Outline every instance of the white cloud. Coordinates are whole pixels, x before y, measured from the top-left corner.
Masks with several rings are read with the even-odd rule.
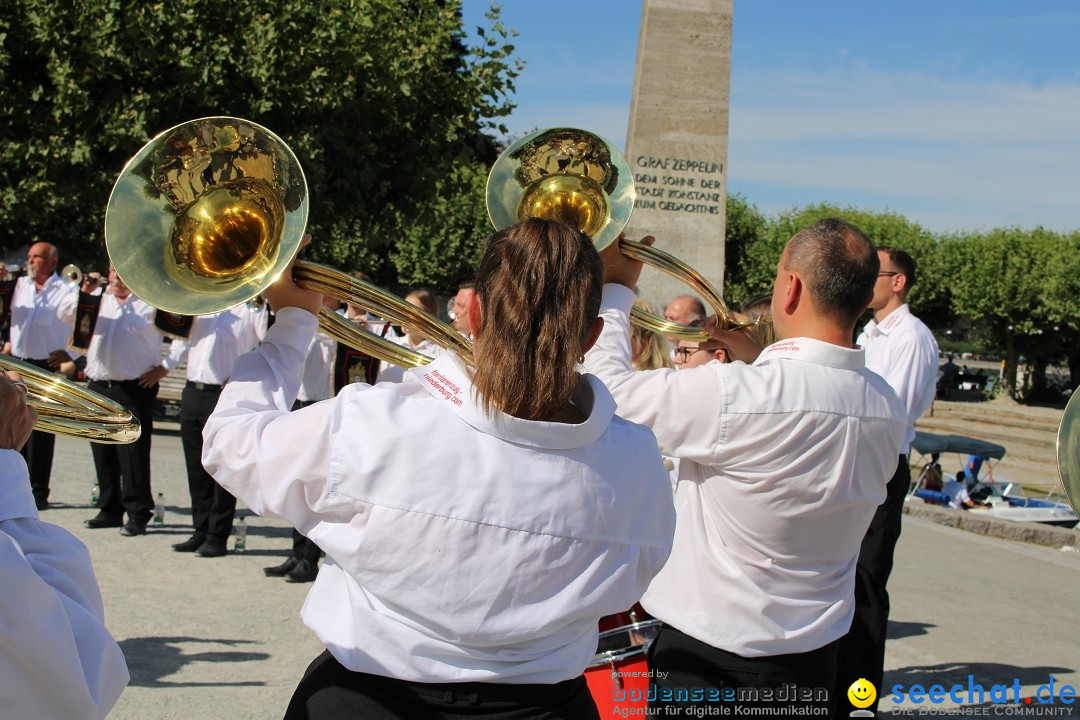
[[[730,184],[753,184],[757,193],[773,187],[777,197],[747,197],[761,207],[798,204],[780,199],[813,196],[839,204],[862,204],[849,198],[880,198],[896,211],[939,231],[1003,225],[1044,226],[1062,230],[1080,227],[1077,199],[1080,171],[1080,85],[1048,85],[1036,88],[1021,84],[952,82],[910,74],[885,74],[862,71],[825,75],[776,73],[742,78],[733,83],[729,145]]]

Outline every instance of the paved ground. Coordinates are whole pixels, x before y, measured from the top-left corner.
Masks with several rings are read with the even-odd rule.
[[[323,649],[297,617],[308,587],[262,576],[261,567],[282,561],[291,542],[285,524],[249,516],[248,553],[210,560],[171,551],[170,545],[189,536],[190,509],[178,436],[157,434],[154,438],[154,489],[164,493],[168,510],[166,527],[143,537],[124,538],[114,529],[89,531],[81,523],[95,513],[88,505],[93,469],[88,443],[64,437],[58,437],[52,499],[59,504],[43,517],[69,529],[89,545],[105,599],[108,624],[126,653],[133,680],[110,717],[118,720],[171,719],[256,719],[280,717],[306,664]],[[1053,675],[1057,684],[1080,685],[1080,554],[977,536],[906,515],[892,584],[893,607],[885,686],[967,683],[968,674],[986,688],[1019,680],[1028,696]],[[906,704],[900,710],[948,707]],[[886,698],[881,715],[894,706]]]

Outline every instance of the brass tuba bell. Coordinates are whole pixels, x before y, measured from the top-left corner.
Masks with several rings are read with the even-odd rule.
[[[1060,480],[1074,512],[1080,514],[1080,402],[1077,398],[1080,392],[1074,391],[1067,404],[1059,425],[1056,441],[1057,464]]]
[[[647,245],[620,237],[633,211],[636,194],[632,171],[621,152],[605,139],[588,131],[572,128],[559,127],[537,131],[519,139],[504,150],[489,172],[486,190],[487,210],[492,223],[498,230],[529,217],[539,217],[567,222],[574,225],[601,250],[617,240],[621,251],[629,257],[650,265],[688,284],[704,298],[716,313],[719,327],[730,329],[745,326],[732,323],[728,309],[719,292],[698,272],[673,256]],[[692,341],[706,341],[710,336],[702,329],[680,325],[635,307],[630,315],[633,323],[655,332]]]
[[[305,177],[295,154],[276,134],[252,121],[228,117],[210,117],[190,121],[167,130],[151,140],[128,162],[114,185],[106,213],[105,236],[108,255],[120,278],[136,295],[162,311],[184,315],[206,315],[251,301],[283,273],[300,249],[308,217],[308,193]],[[434,317],[375,286],[341,272],[315,263],[299,262],[294,265],[294,279],[302,286],[364,306],[395,322],[416,328],[434,341],[470,360],[472,348],[460,335]],[[337,339],[378,358],[397,364],[421,364],[428,359],[367,331],[349,326],[331,313],[320,313],[320,328]]]

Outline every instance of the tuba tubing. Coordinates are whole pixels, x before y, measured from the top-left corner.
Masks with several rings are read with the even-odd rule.
[[[62,376],[42,369],[6,355],[0,355],[0,369],[16,371],[21,375],[27,390],[27,402],[39,413],[35,429],[44,432],[79,437],[96,443],[125,444],[135,442],[141,436],[141,425],[128,410],[110,399],[86,389]]]

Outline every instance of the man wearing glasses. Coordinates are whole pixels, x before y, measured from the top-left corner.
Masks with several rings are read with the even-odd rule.
[[[880,268],[869,307],[875,313],[856,342],[866,352],[866,366],[884,378],[899,396],[906,410],[906,432],[896,471],[888,484],[886,500],[878,508],[863,541],[857,566],[856,587],[856,611],[850,632],[842,641],[839,653],[836,690],[843,698],[850,684],[863,677],[880,688],[883,674],[886,628],[889,606],[886,584],[892,568],[894,549],[900,533],[903,501],[911,480],[907,454],[915,434],[915,422],[928,408],[935,397],[939,359],[938,346],[931,332],[910,310],[906,299],[916,279],[915,261],[908,252],[890,247],[879,247]]]

